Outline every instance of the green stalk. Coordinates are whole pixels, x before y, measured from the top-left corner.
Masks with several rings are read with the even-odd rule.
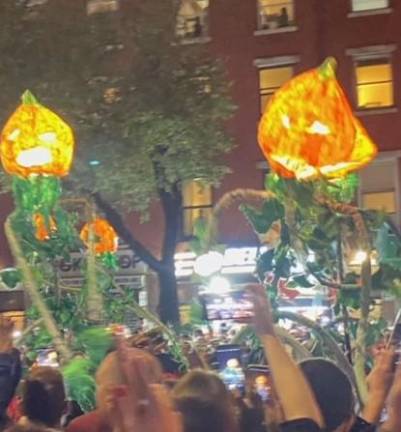
[[[33,273],[25,258],[17,236],[12,227],[10,215],[5,222],[5,233],[10,246],[11,251],[18,267],[19,267],[22,273],[24,285],[24,288],[27,292],[33,304],[38,310],[43,320],[43,323],[46,329],[52,338],[55,347],[61,357],[63,363],[67,362],[73,357],[72,353],[64,340],[54,319],[41,294]]]
[[[99,289],[97,282],[96,267],[95,240],[95,235],[93,231],[93,227],[94,215],[93,206],[89,204],[88,217],[89,229],[88,240],[87,263],[86,275],[87,285],[87,297],[86,301],[87,311],[87,316],[89,321],[97,324],[102,322],[104,317],[104,311],[103,296]]]

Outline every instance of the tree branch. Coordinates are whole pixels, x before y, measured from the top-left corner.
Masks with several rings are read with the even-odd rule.
[[[153,270],[157,272],[160,272],[165,270],[163,263],[154,257],[142,243],[135,238],[124,222],[122,217],[116,209],[105,200],[103,198],[97,191],[96,193],[91,194],[96,204],[104,213],[106,217],[113,226],[118,234],[138,256],[142,260]]]
[[[176,247],[179,228],[179,212],[181,208],[181,194],[176,185],[175,185],[172,191],[168,192],[164,190],[159,190],[159,194],[164,214],[165,222],[165,226],[162,249],[162,262],[167,265],[174,257]]]

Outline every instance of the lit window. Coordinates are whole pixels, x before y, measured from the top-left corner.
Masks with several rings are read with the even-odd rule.
[[[87,11],[88,15],[96,14],[97,13],[114,12],[118,10],[119,6],[119,0],[88,0],[87,5]]]
[[[352,10],[355,12],[373,10],[383,9],[389,7],[389,0],[352,0]]]
[[[376,60],[361,60],[356,62],[356,73],[357,97],[358,107],[364,109],[388,107],[394,105],[393,84],[393,76],[391,63],[388,59]]]
[[[282,28],[294,25],[294,0],[290,1],[276,0],[258,0],[258,25],[259,29],[275,29]]]
[[[367,209],[375,210],[384,212],[390,214],[395,214],[396,208],[395,191],[385,191],[387,192],[382,192],[364,193],[362,196],[362,206]]]
[[[194,234],[194,228],[196,223],[201,220],[208,222],[211,216],[213,207],[212,196],[212,189],[210,185],[206,185],[199,181],[189,181],[184,184],[183,189],[183,233],[186,237]]]
[[[208,14],[209,0],[183,0],[178,14],[177,25],[177,36],[189,39],[194,39],[208,36]]]
[[[397,162],[397,158],[391,158],[384,160],[379,159],[366,167],[359,172],[360,182],[360,204],[363,208],[387,212],[392,218],[397,224],[398,215],[396,194],[398,173]]]
[[[284,84],[292,78],[293,74],[293,66],[286,66],[284,67],[279,67],[271,68],[259,69],[259,82],[260,104],[261,113],[263,113],[267,103],[276,91]]]

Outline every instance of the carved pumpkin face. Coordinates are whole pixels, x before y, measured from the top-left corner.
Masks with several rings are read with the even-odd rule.
[[[23,102],[11,116],[2,130],[0,137],[0,144],[1,160],[5,171],[11,174],[27,177],[33,174],[51,175],[61,177],[68,174],[73,159],[74,137],[71,128],[57,115],[38,103],[30,93],[26,92],[23,97]]]
[[[41,214],[36,212],[33,216],[33,220],[35,228],[35,237],[40,241],[45,241],[49,240],[51,233],[57,230],[57,227],[55,222],[53,218],[49,218],[49,224],[46,224],[46,222],[45,217]]]
[[[116,233],[112,226],[104,219],[98,218],[89,223],[85,224],[80,234],[81,240],[89,247],[89,232],[91,228],[94,237],[94,249],[96,254],[102,254],[112,252],[116,252],[118,248],[118,238]]]
[[[311,179],[320,176],[331,178],[343,176],[350,172],[360,168],[371,161],[377,153],[376,146],[353,113],[344,93],[335,77],[335,59],[328,59],[321,67],[299,75],[278,90],[268,105],[260,123],[258,138],[260,146],[272,169],[283,178]]]

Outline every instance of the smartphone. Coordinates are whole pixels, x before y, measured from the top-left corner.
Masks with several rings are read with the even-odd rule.
[[[247,369],[246,374],[247,379],[251,386],[251,390],[259,395],[263,402],[268,402],[271,398],[271,378],[270,371],[268,367],[263,365],[249,365]]]
[[[206,319],[210,321],[221,320],[233,320],[237,322],[244,323],[250,322],[254,315],[253,304],[249,296],[248,292],[243,289],[239,288],[223,294],[205,293],[202,296],[202,300],[204,307]]]
[[[41,349],[43,350],[39,350],[37,358],[37,364],[40,366],[45,366],[57,368],[59,367],[59,361],[57,352],[53,350],[49,349]]]
[[[242,367],[242,353],[239,345],[220,345],[216,350],[216,356],[218,364],[219,372],[220,377],[229,389],[233,390],[237,389],[242,391],[245,387],[245,376]]]

